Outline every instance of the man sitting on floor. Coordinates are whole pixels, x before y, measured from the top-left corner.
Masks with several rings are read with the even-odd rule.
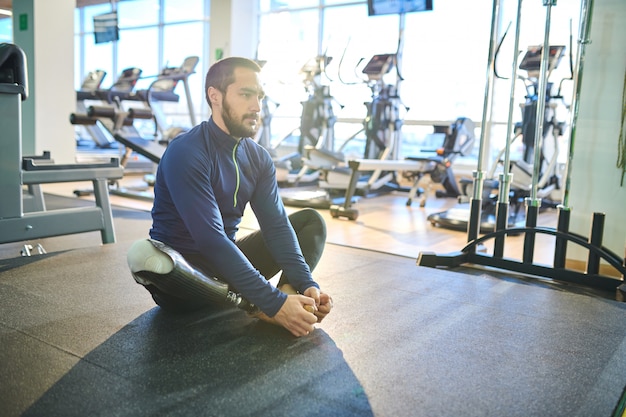
[[[224,282],[260,310],[255,316],[284,327],[295,336],[307,335],[332,309],[332,300],[313,279],[311,274],[322,254],[326,238],[325,224],[318,212],[306,208],[288,216],[279,195],[272,158],[267,151],[252,139],[259,128],[260,103],[264,95],[259,76],[260,68],[255,62],[244,58],[232,57],[217,62],[209,70],[206,77],[205,94],[212,113],[211,118],[173,140],[167,148],[159,165],[156,177],[151,238],[167,245],[182,255],[187,262],[207,275]],[[200,309],[212,301],[196,297],[180,297],[180,292],[168,292],[154,282],[140,282],[150,291],[156,303],[165,309],[180,311]],[[235,235],[248,202],[260,224],[260,230],[238,239]],[[267,280],[282,271],[277,289]]]

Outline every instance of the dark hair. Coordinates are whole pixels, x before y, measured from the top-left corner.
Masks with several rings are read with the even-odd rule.
[[[213,87],[223,93],[225,93],[228,86],[234,82],[234,72],[235,68],[243,67],[257,72],[261,72],[261,67],[254,61],[247,58],[239,57],[229,57],[220,60],[213,64],[207,73],[205,81],[205,93],[207,102],[210,108],[212,108],[208,95],[208,88]]]

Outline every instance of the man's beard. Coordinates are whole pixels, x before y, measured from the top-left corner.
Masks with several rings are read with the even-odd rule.
[[[247,127],[243,122],[243,118],[258,117],[254,114],[246,114],[242,115],[242,121],[240,122],[236,121],[231,112],[231,108],[224,99],[222,105],[223,112],[222,117],[224,121],[225,125],[228,130],[230,135],[236,138],[254,137],[258,129],[258,123],[253,127]]]

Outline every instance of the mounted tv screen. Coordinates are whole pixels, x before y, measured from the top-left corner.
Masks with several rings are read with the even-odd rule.
[[[368,15],[372,16],[416,12],[429,11],[433,10],[433,0],[368,0]]]
[[[119,40],[119,35],[118,18],[116,12],[110,12],[105,14],[94,16],[93,19],[95,42],[97,44],[115,41]]]

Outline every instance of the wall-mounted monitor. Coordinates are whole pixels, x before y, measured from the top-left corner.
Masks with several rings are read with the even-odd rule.
[[[429,11],[433,10],[433,0],[368,0],[368,15],[371,16],[417,12]]]
[[[117,12],[109,12],[109,13],[98,15],[93,17],[95,43],[97,44],[115,41],[119,40],[119,32]]]

